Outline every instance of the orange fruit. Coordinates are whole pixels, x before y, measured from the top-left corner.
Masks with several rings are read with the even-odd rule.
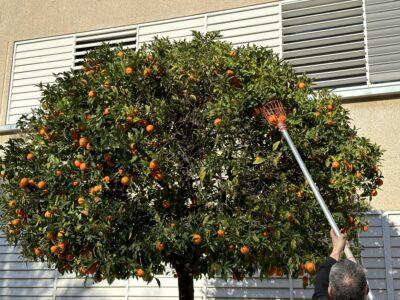
[[[14,200],[10,200],[8,203],[8,207],[10,208],[14,208],[15,206],[15,201]]]
[[[125,53],[122,51],[118,51],[117,54],[117,56],[121,58],[124,57]]]
[[[158,169],[158,165],[157,161],[153,160],[149,163],[149,168],[152,170],[156,170]]]
[[[354,222],[354,218],[352,216],[348,216],[347,219],[348,223],[353,224]]]
[[[50,250],[52,254],[58,253],[59,249],[58,246],[54,245],[50,247]]]
[[[170,208],[170,204],[169,201],[165,200],[163,200],[162,205],[164,209],[166,209]]]
[[[99,185],[94,186],[91,190],[92,190],[92,193],[97,193],[101,191],[101,186]]]
[[[87,138],[83,137],[82,136],[79,140],[79,146],[83,148],[83,147],[87,147],[86,146],[89,142]]]
[[[43,127],[39,129],[39,135],[43,136],[46,135],[46,129]]]
[[[95,97],[96,94],[95,91],[91,90],[88,92],[88,96],[91,97]]]
[[[333,126],[334,124],[333,120],[329,119],[324,123],[328,126]]]
[[[236,57],[237,53],[235,50],[231,50],[230,52],[229,50],[229,56],[234,57]]]
[[[223,237],[224,235],[224,231],[221,229],[220,228],[217,232],[217,234],[219,237]]]
[[[88,168],[86,163],[81,163],[79,167],[81,171],[86,171]]]
[[[288,212],[287,215],[287,220],[290,222],[294,221],[294,215],[290,212]]]
[[[160,253],[161,252],[165,249],[165,244],[161,242],[157,242],[156,245],[156,251]]]
[[[121,178],[121,182],[123,185],[127,185],[129,183],[130,179],[128,176],[125,176]]]
[[[21,224],[21,220],[19,219],[14,219],[11,221],[11,225],[16,226],[20,225]]]
[[[275,266],[271,266],[268,270],[268,276],[270,276],[270,277],[275,275],[277,272],[278,268]]]
[[[79,197],[77,201],[78,204],[81,205],[85,205],[86,202],[84,198],[83,197]]]
[[[139,268],[135,270],[135,273],[137,277],[144,277],[145,275],[145,271],[143,269]]]
[[[334,109],[335,108],[333,104],[328,104],[326,107],[328,111],[333,111]]]
[[[246,245],[245,245],[240,248],[240,252],[244,255],[246,255],[250,252],[250,248]]]
[[[227,70],[225,71],[227,72],[225,72],[227,76],[233,76],[235,73],[233,70],[229,69]]]
[[[64,230],[61,230],[57,233],[57,237],[60,238],[64,237],[65,233]]]
[[[53,232],[48,232],[46,235],[46,239],[47,239],[51,241],[52,241],[56,239],[56,234]]]
[[[371,194],[371,196],[376,196],[378,193],[376,189],[372,189]]]
[[[377,179],[375,183],[376,183],[377,186],[382,186],[383,184],[383,180],[379,178],[380,179]]]
[[[83,209],[85,210],[81,211],[81,214],[87,216],[89,215],[89,210],[87,209]]]
[[[110,114],[110,108],[107,107],[107,109],[106,107],[103,113],[104,116],[106,116]]]
[[[316,272],[316,266],[314,262],[308,261],[304,264],[305,271],[306,270],[308,273],[313,274]]]
[[[88,143],[85,148],[86,148],[86,150],[90,151],[91,150],[91,146],[90,143]]]
[[[153,60],[153,56],[152,53],[148,53],[146,57],[146,61],[152,61]]]
[[[46,211],[44,215],[45,218],[51,218],[53,215],[54,214],[50,211]]]
[[[319,117],[321,115],[320,112],[316,111],[318,112],[315,112],[313,113],[315,117]]]
[[[80,168],[81,162],[77,160],[74,161],[74,166],[78,168]]]
[[[73,181],[72,184],[72,186],[77,187],[79,184],[79,182],[75,181]]]
[[[299,82],[298,85],[299,90],[300,89],[304,89],[306,87],[306,83],[304,82]]]
[[[333,170],[338,170],[340,167],[340,163],[337,161],[333,161],[335,162],[332,162],[331,166]]]
[[[303,199],[304,195],[305,194],[301,191],[298,191],[296,194],[296,198],[300,200]]]
[[[34,252],[37,257],[43,256],[42,255],[42,250],[41,249],[37,247],[38,248],[34,248]]]
[[[196,233],[192,235],[192,243],[197,246],[201,244],[202,242],[202,238],[200,234]]]
[[[62,175],[62,171],[58,170],[56,170],[55,173],[56,176],[58,177]]]
[[[41,181],[37,183],[37,187],[42,190],[46,188],[46,182],[45,181]]]
[[[154,126],[152,124],[148,124],[150,125],[147,125],[145,129],[146,129],[146,131],[150,133],[150,132],[154,131]]]
[[[110,183],[110,177],[109,176],[105,176],[104,178],[103,176],[103,182],[108,183]]]
[[[21,188],[24,188],[28,185],[29,181],[27,178],[23,178],[21,179],[19,184]]]
[[[159,172],[156,172],[152,174],[152,175],[155,180],[159,181],[163,180],[164,177],[163,173]]]
[[[264,237],[268,237],[269,236],[269,232],[266,230],[262,232],[262,236]]]
[[[151,69],[149,68],[145,68],[143,71],[143,76],[146,77],[150,77],[151,75]]]
[[[125,74],[130,75],[134,73],[134,69],[133,68],[128,66],[128,67],[125,68]]]
[[[364,225],[363,227],[363,231],[366,232],[369,230],[369,226],[368,225]]]
[[[26,157],[28,161],[29,160],[33,160],[34,158],[34,154],[30,153],[28,153]]]
[[[359,179],[361,179],[363,177],[361,172],[360,171],[356,171],[355,173],[355,177]]]
[[[103,85],[105,88],[110,88],[111,86],[110,82],[106,81],[105,81]]]
[[[33,179],[30,179],[28,182],[30,186],[33,186],[31,187],[35,186],[36,183],[35,182]]]
[[[214,125],[217,126],[218,126],[222,123],[222,119],[220,118],[216,118],[214,121]]]
[[[125,170],[121,168],[118,170],[119,175],[124,176],[125,174]]]
[[[66,247],[66,243],[64,242],[59,242],[57,245],[58,248],[61,253],[65,251]]]

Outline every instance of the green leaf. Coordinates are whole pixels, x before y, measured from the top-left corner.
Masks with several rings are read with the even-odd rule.
[[[264,162],[265,162],[266,159],[262,157],[258,156],[257,156],[253,163],[254,164],[258,165],[256,164],[260,164]]]
[[[273,144],[272,149],[273,151],[277,150],[280,144],[280,141],[278,141]]]
[[[199,171],[199,177],[201,182],[205,180],[204,179],[206,175],[206,169],[205,167],[201,167]]]

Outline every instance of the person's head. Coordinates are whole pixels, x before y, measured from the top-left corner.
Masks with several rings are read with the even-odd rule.
[[[341,260],[332,266],[329,277],[329,285],[328,292],[330,297],[335,300],[362,300],[368,293],[369,289],[367,283],[366,276],[363,267],[349,260]]]

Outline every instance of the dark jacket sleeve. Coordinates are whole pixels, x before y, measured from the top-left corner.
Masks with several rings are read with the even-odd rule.
[[[320,300],[329,299],[328,296],[329,277],[330,271],[332,267],[337,261],[334,259],[328,256],[327,260],[318,267],[317,273],[314,284],[315,288],[315,290],[312,299],[316,300]]]

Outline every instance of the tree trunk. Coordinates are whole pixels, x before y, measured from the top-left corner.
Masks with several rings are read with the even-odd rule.
[[[193,277],[190,273],[190,271],[183,266],[176,266],[176,269],[178,276],[179,300],[193,300],[194,298]]]

